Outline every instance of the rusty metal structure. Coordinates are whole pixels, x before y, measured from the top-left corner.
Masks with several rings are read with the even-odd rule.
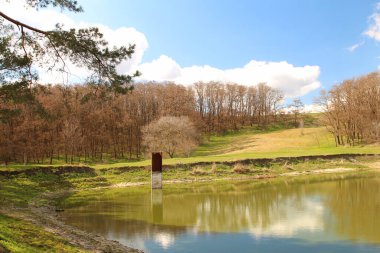
[[[151,185],[152,189],[162,189],[162,152],[153,152],[152,155],[152,168]]]

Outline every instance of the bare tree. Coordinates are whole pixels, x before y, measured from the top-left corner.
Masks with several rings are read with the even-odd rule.
[[[172,159],[176,153],[177,154],[181,153],[184,154],[189,155],[192,150],[197,146],[198,140],[198,134],[193,124],[188,117],[182,116],[180,117],[166,116],[160,118],[160,119],[151,123],[143,128],[143,143],[146,147],[148,151],[162,151],[168,154]]]
[[[289,109],[290,109],[293,115],[294,119],[294,126],[297,127],[297,125],[300,126],[302,118],[302,114],[304,107],[304,105],[300,98],[297,98],[293,100],[292,104],[289,105]]]
[[[329,130],[334,134],[336,145],[355,145],[362,142],[376,142],[380,141],[380,136],[379,132],[380,126],[380,77],[379,73],[375,72],[361,77],[343,81],[341,84],[335,86],[329,91],[322,94],[318,102],[325,108],[324,119]]]

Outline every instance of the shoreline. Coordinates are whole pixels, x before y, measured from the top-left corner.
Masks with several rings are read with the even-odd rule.
[[[165,184],[191,183],[208,182],[225,181],[229,180],[230,181],[258,180],[262,180],[275,178],[300,176],[309,175],[323,174],[340,173],[359,171],[359,169],[351,168],[331,168],[329,169],[325,169],[306,171],[298,171],[283,173],[277,175],[273,174],[265,174],[254,176],[233,177],[217,178],[195,179],[196,180],[191,179],[175,180],[163,180],[162,183]],[[133,183],[129,182],[127,183],[119,183],[108,186],[92,188],[87,190],[95,190],[115,188],[137,187],[138,186],[150,185],[150,182],[137,182]]]
[[[318,155],[292,156],[288,156],[268,158],[253,158],[232,160],[220,161],[207,161],[186,163],[162,164],[163,170],[168,170],[180,167],[184,167],[187,168],[199,166],[222,165],[232,166],[236,164],[251,165],[267,165],[273,163],[299,163],[311,161],[322,160],[344,159],[351,160],[358,158],[373,158],[380,157],[380,154],[376,153],[342,153],[340,154]],[[40,172],[50,171],[56,174],[61,174],[71,172],[81,173],[88,172],[92,172],[96,170],[104,171],[113,170],[124,171],[138,169],[145,169],[151,165],[143,166],[137,166],[135,165],[114,167],[114,164],[109,164],[109,167],[101,168],[96,168],[86,164],[70,164],[56,165],[42,164],[40,165],[25,165],[25,167],[15,168],[11,166],[0,166],[0,176],[13,176],[25,173],[29,175]]]
[[[56,206],[48,204],[43,206],[39,206],[32,202],[28,204],[27,208],[22,210],[0,209],[0,213],[16,219],[20,219],[24,221],[29,222],[37,226],[42,228],[46,231],[62,238],[80,251],[99,253],[113,252],[118,253],[142,253],[143,251],[129,247],[117,241],[107,239],[103,236],[85,231],[70,225],[66,224],[57,211]],[[48,195],[50,196],[45,196],[45,200],[51,200],[63,197],[71,192],[69,191],[65,191],[61,192],[53,192]]]

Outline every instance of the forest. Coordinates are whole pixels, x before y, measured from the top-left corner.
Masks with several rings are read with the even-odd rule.
[[[223,133],[230,130],[237,130],[244,126],[256,124],[264,129],[272,122],[280,119],[280,108],[283,97],[281,91],[271,88],[265,84],[260,84],[256,87],[247,87],[235,84],[224,84],[216,82],[206,83],[199,82],[189,87],[172,83],[136,83],[133,90],[125,94],[116,93],[111,90],[95,88],[89,85],[63,86],[59,85],[39,86],[35,89],[35,97],[38,102],[33,105],[2,99],[0,107],[3,111],[9,111],[8,117],[2,117],[0,127],[0,160],[6,162],[38,163],[47,162],[52,163],[54,159],[63,159],[67,162],[73,162],[74,157],[86,160],[102,160],[104,154],[117,158],[140,158],[144,151],[142,143],[142,128],[151,122],[165,116],[188,116],[199,133],[204,134]]]
[[[285,125],[289,127],[299,127],[302,120],[299,115],[302,110],[302,105],[296,98],[288,111],[284,110],[284,97],[281,91],[274,89],[263,83],[253,87],[217,82],[204,83],[200,82],[188,87],[170,82],[163,83],[148,82],[144,83],[135,83],[132,90],[124,94],[107,89],[85,85],[64,86],[60,85],[37,86],[34,91],[37,102],[32,105],[2,98],[0,106],[1,110],[10,112],[6,118],[3,113],[0,126],[0,160],[6,163],[12,162],[23,163],[54,163],[55,158],[68,162],[102,161],[105,156],[117,159],[141,159],[147,147],[143,140],[143,127],[166,116],[180,117],[187,116],[200,136],[208,136],[212,134],[221,134],[231,131],[235,131],[247,126],[255,126],[263,130],[273,123]],[[361,77],[344,81],[330,90],[323,92],[317,102],[325,108],[320,120],[335,137],[336,145],[354,145],[379,141],[380,135],[380,80],[379,73],[371,73]]]

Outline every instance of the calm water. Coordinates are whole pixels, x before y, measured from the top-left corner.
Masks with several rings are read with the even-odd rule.
[[[303,252],[380,252],[380,177],[367,177],[365,178],[336,179],[328,178],[321,182],[312,182],[289,179],[287,181],[260,183],[247,182],[171,185],[167,185],[163,191],[156,190],[152,192],[146,187],[99,191],[91,193],[81,193],[70,198],[66,203],[65,219],[68,223],[89,231],[101,234],[108,238],[148,252]]]

